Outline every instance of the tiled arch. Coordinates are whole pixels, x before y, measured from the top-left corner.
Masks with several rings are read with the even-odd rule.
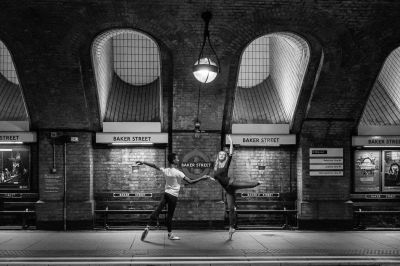
[[[29,119],[22,92],[17,74],[12,57],[8,49],[4,43],[0,40],[0,121],[24,121],[28,122]]]
[[[159,122],[161,119],[161,94],[160,71],[160,56],[159,49],[155,41],[149,36],[139,31],[128,29],[117,29],[103,32],[94,39],[92,46],[92,61],[94,68],[99,102],[101,121],[106,122],[142,122],[155,121]]]
[[[233,112],[233,123],[244,124],[252,123],[265,124],[291,124],[304,77],[310,57],[310,51],[309,46],[305,40],[295,34],[287,32],[279,32],[262,36],[254,40],[247,46],[242,54],[235,96]]]

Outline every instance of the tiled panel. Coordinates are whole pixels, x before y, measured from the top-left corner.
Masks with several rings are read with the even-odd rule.
[[[288,123],[288,117],[285,113],[282,102],[276,89],[272,86],[271,79],[268,78],[256,86],[249,88],[243,88],[239,87],[237,88],[233,115],[233,122],[242,124],[249,123],[263,123],[267,124],[282,123]]]
[[[92,53],[95,75],[98,94],[100,111],[101,118],[104,118],[105,113],[106,109],[107,101],[110,91],[112,80],[113,73],[112,62],[112,43],[110,38],[107,34],[103,34],[96,38],[93,44],[93,49]]]
[[[17,75],[11,55],[8,49],[2,41],[0,41],[0,74],[4,76],[7,80],[13,83],[18,85],[19,81]]]
[[[21,92],[21,88],[17,85],[9,81],[3,76],[0,73],[0,120],[5,121],[24,121],[28,120],[28,117],[24,103],[23,97]]]
[[[142,33],[131,30],[121,29],[106,32],[98,36],[94,41],[92,53],[94,67],[99,98],[100,112],[102,121],[160,121],[159,92],[159,75],[160,61],[158,48],[155,42]],[[157,92],[151,91],[144,91],[145,88],[153,88],[153,84],[158,84]],[[139,90],[143,91],[144,96],[140,96],[138,92]],[[135,101],[139,101],[133,105],[130,104]],[[147,97],[159,97],[152,99]],[[139,104],[144,105],[142,109]],[[128,87],[136,89],[127,89]],[[144,101],[140,100],[144,97]]]
[[[306,42],[296,35],[288,33],[276,33],[256,39],[246,49],[243,54],[240,67],[238,83],[236,90],[233,114],[233,123],[290,123],[294,113],[309,58],[309,48]],[[264,77],[264,81],[259,82],[260,77]],[[261,72],[265,72],[263,76]]]
[[[398,48],[392,52],[386,61],[373,87],[367,103],[360,121],[360,125],[367,126],[400,125],[400,52],[400,48]]]
[[[139,86],[133,86],[123,81],[115,74],[113,78],[112,89],[109,97],[104,121],[107,122],[159,122],[160,120],[159,83],[159,79],[157,79],[153,82],[147,85]]]
[[[296,107],[299,94],[309,58],[309,49],[307,43],[299,37],[288,33],[281,33],[277,34],[273,34],[270,39],[271,44],[271,74],[270,72],[272,84],[278,92],[286,113],[290,121],[291,121]]]

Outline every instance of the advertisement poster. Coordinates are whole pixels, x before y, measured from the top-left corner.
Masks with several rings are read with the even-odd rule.
[[[383,151],[383,153],[384,158],[383,167],[384,176],[383,178],[382,191],[386,192],[391,191],[400,191],[400,177],[399,173],[400,167],[400,151],[396,151],[387,150]]]
[[[380,151],[369,151],[371,150],[365,151],[359,150],[355,152],[355,168],[354,178],[355,178],[354,182],[355,192],[379,192],[380,188],[380,182],[379,184],[380,174]]]
[[[0,148],[0,190],[19,189],[29,189],[30,165],[30,152],[29,147],[19,146],[5,146],[1,145]]]

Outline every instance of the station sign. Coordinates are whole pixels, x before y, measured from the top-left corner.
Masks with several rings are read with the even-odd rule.
[[[182,159],[181,166],[183,172],[186,176],[190,178],[195,179],[201,176],[208,174],[213,167],[214,166],[214,162],[210,160],[208,156],[206,154],[199,150],[196,149],[184,155]]]
[[[280,193],[240,193],[240,197],[246,198],[249,197],[269,197],[278,198],[280,195]]]
[[[168,133],[116,133],[106,132],[104,133],[96,133],[96,143],[111,144],[125,144],[129,145],[140,144],[153,144],[168,143]]]
[[[30,143],[35,142],[37,141],[37,137],[36,132],[0,132],[0,144],[5,144],[22,143]]]
[[[262,146],[260,147],[268,146],[272,146],[291,145],[295,145],[296,143],[296,135],[292,134],[272,135],[262,135],[236,134],[232,134],[231,136],[233,144],[236,144],[242,146]],[[225,143],[230,143],[226,135]]]
[[[352,139],[352,146],[399,146],[400,148],[400,136],[353,136]]]
[[[310,172],[310,176],[343,176],[343,148],[310,148],[309,151],[310,161],[309,168]]]
[[[113,193],[113,197],[152,197],[152,193]]]
[[[392,194],[365,194],[365,199],[396,199],[400,198],[400,195]]]

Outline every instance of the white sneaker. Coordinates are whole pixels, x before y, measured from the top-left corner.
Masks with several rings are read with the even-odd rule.
[[[141,236],[141,241],[144,241],[147,236],[147,235],[149,231],[149,226],[146,226],[146,227],[143,232]]]
[[[235,229],[232,227],[230,227],[229,230],[229,240],[232,240],[232,237],[235,232]]]
[[[176,236],[171,233],[168,234],[168,239],[171,240],[180,240],[180,238]]]

